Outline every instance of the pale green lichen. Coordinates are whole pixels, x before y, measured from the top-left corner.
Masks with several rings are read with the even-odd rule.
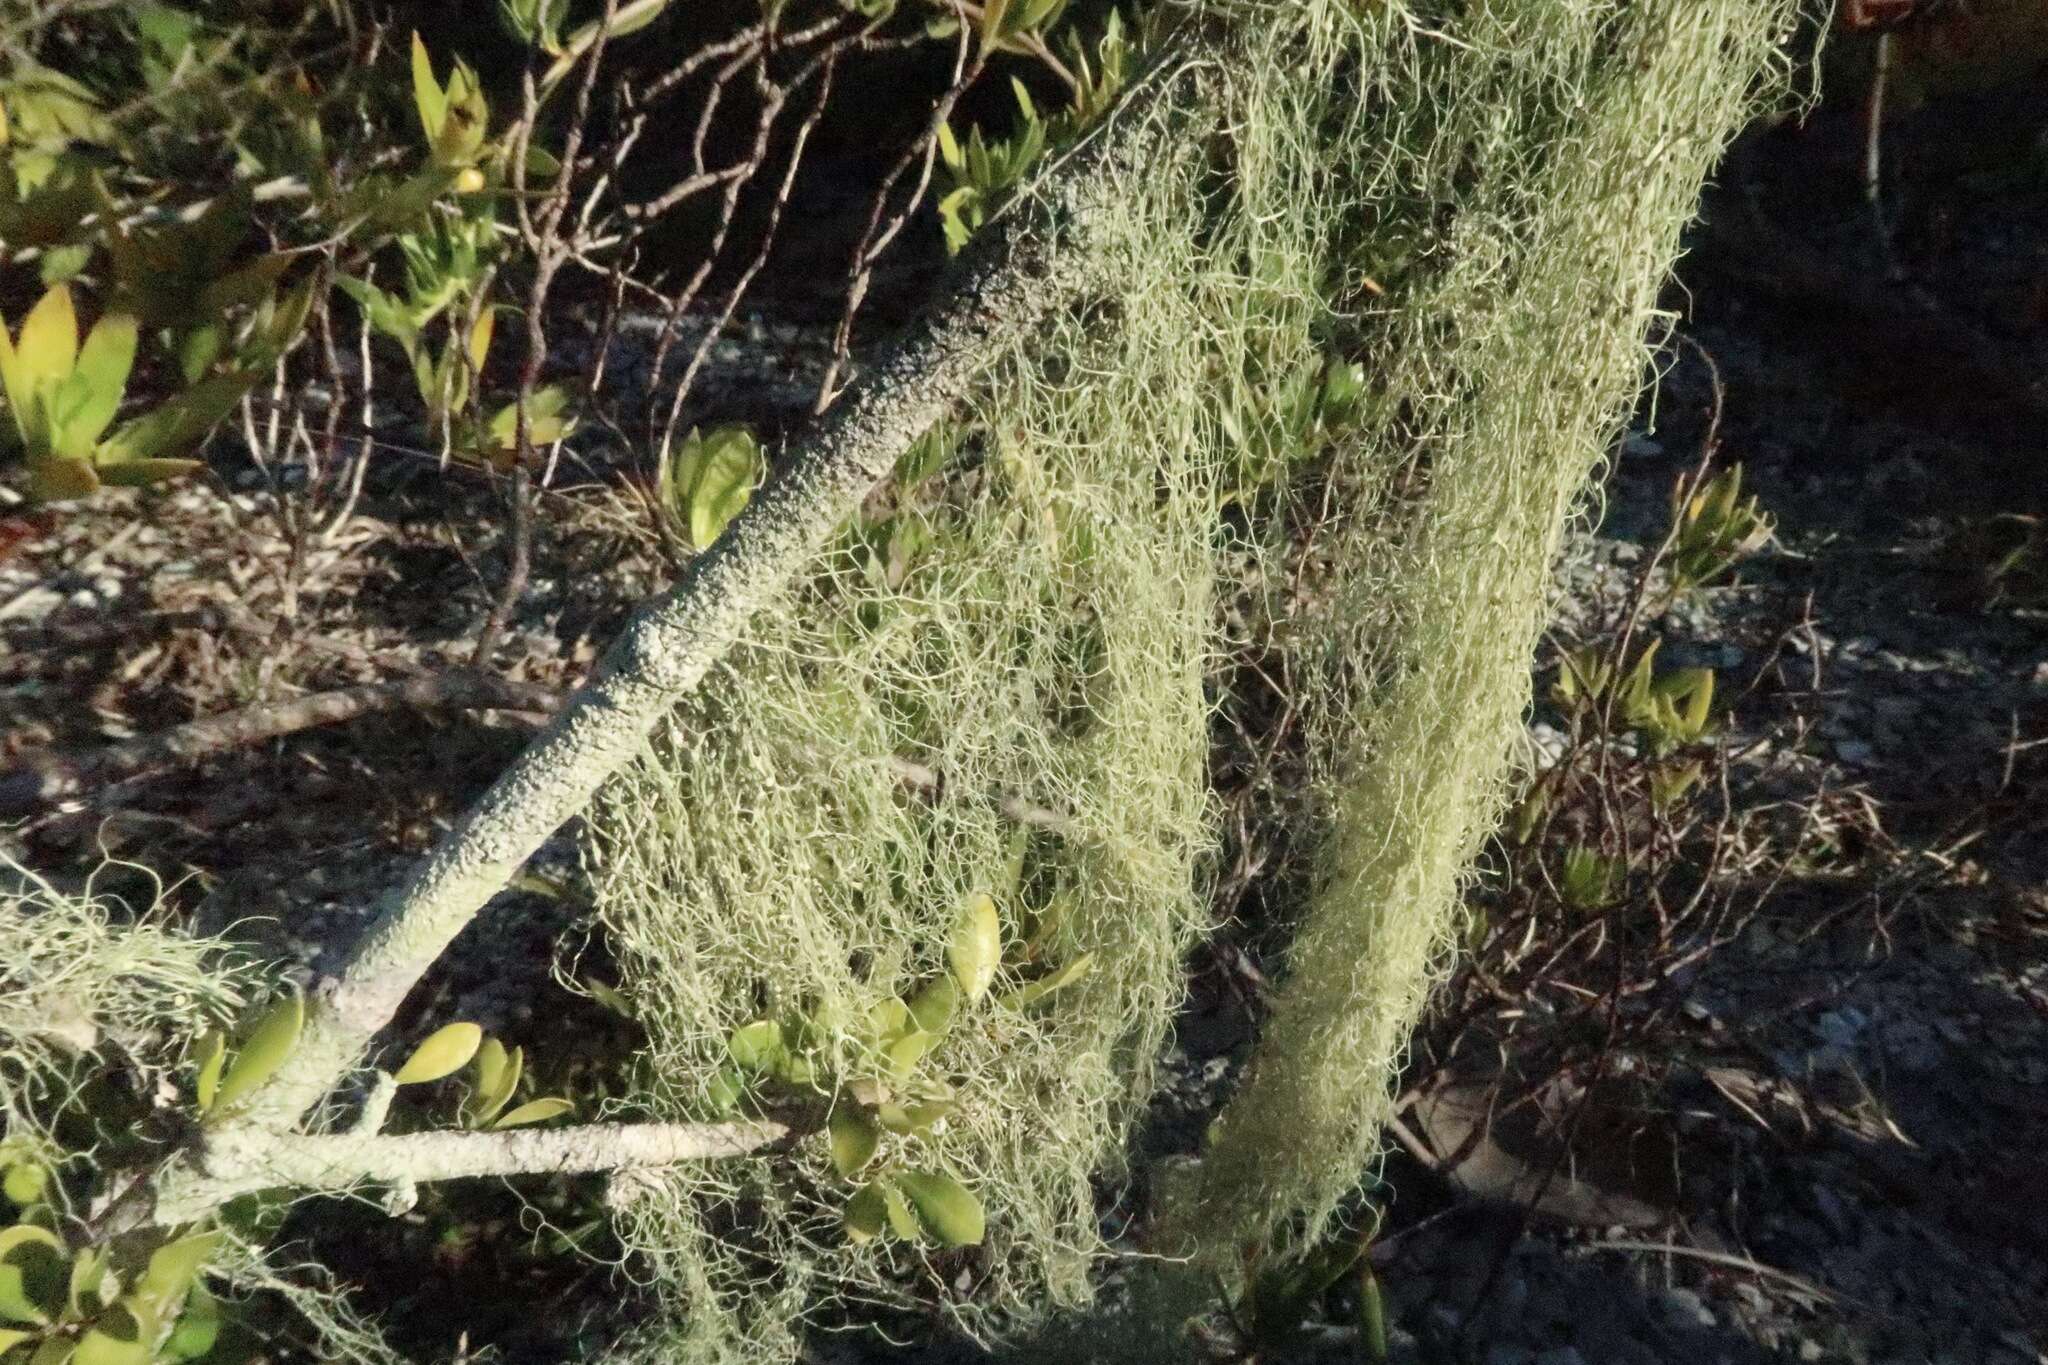
[[[1205,780],[1221,557],[1250,566],[1257,644],[1284,656],[1306,740],[1310,791],[1271,808],[1314,823],[1296,841],[1322,849],[1260,1060],[1175,1225],[1189,1249],[1222,1266],[1245,1244],[1314,1237],[1368,1169],[1406,1035],[1442,966],[1465,868],[1497,812],[1558,537],[1643,372],[1656,292],[1710,160],[1761,89],[1790,0],[1498,0],[1462,5],[1278,1],[1197,6],[1241,35],[1209,76],[1225,130],[1177,161],[1120,176],[1124,219],[1104,247],[1111,299],[1061,319],[989,372],[967,456],[901,511],[930,535],[900,575],[845,553],[823,556],[591,812],[599,909],[649,1031],[649,1101],[663,1117],[698,1117],[732,1029],[778,1007],[854,1018],[938,968],[947,927],[969,894],[1000,885],[1020,816],[1036,819],[1022,901],[1071,896],[1065,952],[1094,951],[1098,969],[1039,1018],[985,1012],[951,1033],[935,1062],[963,1099],[948,1130],[906,1154],[957,1173],[988,1206],[989,1246],[948,1261],[846,1240],[837,1217],[848,1193],[817,1139],[780,1160],[676,1170],[628,1204],[626,1236],[671,1308],[648,1345],[673,1360],[786,1356],[805,1315],[837,1303],[930,1300],[977,1333],[1085,1300],[1101,1252],[1095,1177],[1117,1170],[1200,927],[1218,834]],[[1282,387],[1332,359],[1363,362],[1366,390],[1354,416],[1278,461],[1279,489],[1243,484]]]

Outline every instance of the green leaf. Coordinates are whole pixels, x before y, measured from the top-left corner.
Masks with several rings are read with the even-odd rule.
[[[919,991],[909,1003],[906,1012],[918,1029],[936,1036],[946,1030],[958,1008],[961,991],[951,975],[936,978]]]
[[[36,1349],[26,1357],[26,1365],[67,1365],[76,1349],[72,1338],[60,1335],[44,1336]]]
[[[875,1182],[881,1186],[887,1222],[896,1236],[906,1241],[917,1241],[921,1231],[920,1223],[898,1185],[893,1181]]]
[[[209,377],[147,414],[123,424],[99,448],[95,456],[103,479],[114,481],[108,472],[112,467],[178,455],[196,445],[233,410],[253,383],[253,375],[235,372]],[[168,477],[160,472],[154,478]]]
[[[445,168],[464,168],[474,161],[483,144],[488,122],[488,107],[476,74],[458,59],[447,83],[442,124],[432,143],[432,155],[436,164]]]
[[[47,1324],[63,1303],[68,1281],[68,1251],[56,1234],[37,1225],[18,1224],[0,1231],[0,1319],[37,1325]]]
[[[547,445],[566,436],[575,427],[575,420],[566,414],[570,396],[561,386],[549,385],[535,389],[528,400],[527,409],[528,438],[530,445],[537,447]],[[518,406],[516,400],[503,406],[489,421],[488,431],[497,448],[504,451],[516,450]]]
[[[109,1272],[109,1251],[103,1246],[86,1248],[77,1255],[70,1268],[66,1301],[68,1315],[75,1319],[82,1319],[96,1312],[115,1296],[118,1285]]]
[[[585,976],[580,983],[591,997],[608,1010],[626,1020],[635,1020],[637,1016],[634,1006],[620,991],[592,977]]]
[[[885,1047],[913,1026],[914,1020],[911,1010],[900,998],[891,997],[876,1003],[869,1011],[869,1023],[870,1035],[877,1046]]]
[[[471,372],[477,375],[482,374],[494,334],[495,310],[488,306],[480,308],[467,340],[467,356]]]
[[[602,21],[593,21],[575,29],[561,45],[555,61],[541,77],[541,87],[544,92],[550,90],[562,80],[595,42],[602,26]],[[631,0],[614,10],[609,37],[613,38],[632,33],[652,22],[666,6],[668,0]]]
[[[61,423],[61,434],[55,432],[59,453],[79,457],[87,456],[118,410],[136,353],[138,332],[136,320],[128,314],[110,314],[101,318],[89,332],[67,383],[61,411],[53,415],[53,427]]]
[[[558,1097],[544,1097],[527,1102],[513,1109],[494,1122],[491,1126],[495,1131],[549,1121],[574,1111],[574,1104],[569,1099]]]
[[[153,1252],[135,1291],[138,1296],[160,1306],[166,1307],[180,1303],[196,1281],[200,1271],[222,1242],[224,1234],[218,1231],[190,1235],[171,1242]]]
[[[744,1070],[760,1073],[774,1069],[786,1057],[781,1027],[775,1020],[763,1019],[747,1024],[734,1031],[728,1040],[727,1051],[733,1062]]]
[[[611,39],[626,36],[645,28],[655,20],[666,7],[670,0],[630,0],[632,2],[620,5],[614,14],[610,34]]]
[[[873,1159],[880,1142],[880,1129],[872,1115],[843,1095],[828,1117],[828,1135],[832,1161],[841,1176],[851,1179]]]
[[[1001,929],[995,901],[985,893],[977,893],[969,901],[956,922],[948,946],[948,961],[954,979],[968,1003],[978,1001],[993,984],[1001,956]]]
[[[476,1085],[462,1107],[463,1118],[471,1128],[480,1128],[489,1124],[512,1100],[523,1074],[523,1048],[506,1049],[496,1038],[486,1038],[480,1046],[475,1059]]]
[[[145,1327],[146,1316],[124,1302],[108,1308],[82,1337],[70,1359],[72,1365],[147,1365],[152,1355],[152,1332]]]
[[[245,368],[260,369],[269,367],[293,345],[304,330],[318,289],[318,276],[309,276],[278,300],[246,350],[242,362]],[[265,314],[259,308],[258,319],[265,319]],[[263,308],[271,307],[267,299]]]
[[[76,361],[77,333],[75,314],[69,289],[60,285],[47,291],[29,313],[14,344],[21,386],[28,394],[43,395],[72,371]],[[15,385],[9,384],[10,401],[14,401]]]
[[[534,144],[529,144],[526,154],[525,165],[529,183],[537,181],[545,182],[554,180],[561,172],[562,164],[557,156],[545,148]]]
[[[1369,1257],[1361,1257],[1359,1272],[1359,1313],[1360,1343],[1364,1351],[1367,1365],[1386,1365],[1389,1359],[1389,1345],[1384,1305],[1378,1280]]]
[[[760,462],[758,447],[749,433],[730,429],[713,434],[707,441],[689,496],[688,529],[692,545],[700,551],[708,548],[749,501],[759,474]]]
[[[188,1300],[184,1311],[177,1320],[161,1349],[162,1358],[174,1361],[186,1361],[198,1359],[209,1354],[217,1343],[221,1325],[217,1301],[201,1287],[195,1287]]]
[[[1090,952],[1078,955],[1047,976],[1031,982],[1002,996],[1001,1003],[1013,1009],[1023,1010],[1051,995],[1055,992],[1084,978],[1092,969],[1094,954]]]
[[[15,1347],[36,1340],[37,1334],[26,1330],[10,1328],[0,1328],[0,1356],[4,1356]],[[4,138],[0,138],[0,143],[4,143]]]
[[[30,1162],[20,1162],[7,1166],[0,1176],[0,1193],[4,1193],[7,1199],[19,1207],[26,1207],[40,1201],[47,1188],[48,1172],[42,1165]]]
[[[221,1082],[216,1096],[215,1111],[226,1109],[256,1090],[270,1079],[296,1048],[304,1021],[304,1000],[296,992],[275,1005],[259,1020],[239,1049]]]
[[[290,253],[276,252],[263,255],[206,285],[199,294],[199,306],[207,314],[216,315],[236,307],[253,307],[269,297],[294,258]]]
[[[888,1222],[889,1209],[882,1182],[872,1182],[862,1187],[849,1199],[844,1212],[844,1222],[848,1236],[857,1243],[867,1242],[880,1234]]]
[[[985,1235],[985,1215],[979,1200],[961,1184],[943,1173],[907,1171],[896,1176],[896,1180],[925,1230],[944,1246],[978,1245]]]
[[[984,0],[981,22],[979,28],[979,38],[984,49],[993,49],[1005,33],[1004,21],[1010,6],[1010,0]]]
[[[710,1106],[713,1117],[722,1118],[740,1107],[740,1101],[746,1094],[746,1086],[740,1079],[739,1073],[728,1066],[721,1066],[704,1087],[704,1102]]]
[[[423,41],[415,30],[412,36],[411,53],[412,86],[416,107],[426,139],[430,146],[439,140],[447,114],[447,99],[440,82],[435,76],[430,57]]]
[[[418,1084],[436,1081],[454,1073],[470,1063],[481,1045],[483,1032],[478,1024],[467,1022],[456,1022],[445,1026],[421,1042],[393,1078],[398,1085]]]
[[[884,1049],[890,1074],[899,1080],[906,1079],[914,1070],[917,1064],[939,1041],[938,1035],[914,1028],[888,1044]]]
[[[220,1092],[220,1069],[228,1058],[228,1037],[218,1029],[211,1029],[192,1053],[199,1059],[199,1074],[193,1083],[193,1096],[200,1114],[213,1108],[214,1097]]]
[[[223,330],[218,324],[206,324],[190,330],[180,339],[177,350],[181,376],[187,385],[196,384],[206,375],[220,355],[225,341]]]
[[[875,1120],[884,1130],[901,1135],[919,1136],[927,1133],[956,1109],[957,1105],[952,1099],[936,1098],[909,1102],[882,1101],[875,1108]]]
[[[475,1090],[482,1095],[496,1092],[505,1080],[512,1063],[511,1057],[499,1039],[486,1037],[481,1043],[474,1058],[475,1070]]]

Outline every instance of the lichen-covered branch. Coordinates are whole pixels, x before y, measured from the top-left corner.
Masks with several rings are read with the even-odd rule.
[[[392,1136],[349,1133],[330,1135],[276,1134],[243,1127],[210,1138],[195,1169],[183,1171],[158,1191],[154,1220],[166,1227],[191,1222],[239,1196],[274,1187],[307,1192],[343,1192],[365,1184],[404,1184],[471,1177],[582,1173],[652,1167],[746,1155],[783,1139],[790,1129],[771,1120],[707,1124],[647,1123],[581,1125],[563,1128],[473,1132],[454,1130]]]
[[[1116,215],[1116,186],[1143,171],[1173,138],[1185,137],[1186,61],[1156,70],[1090,139],[970,247],[953,290],[884,355],[775,475],[711,550],[688,565],[674,586],[639,609],[592,678],[385,903],[338,976],[313,993],[300,1046],[266,1092],[249,1122],[273,1128],[287,1127],[323,1099],[356,1063],[423,971],[551,833],[582,809],[600,784],[637,752],[655,722],[734,645],[757,610],[780,594],[913,441],[962,400],[989,365],[1058,311],[1111,286],[1090,246],[1093,229]]]

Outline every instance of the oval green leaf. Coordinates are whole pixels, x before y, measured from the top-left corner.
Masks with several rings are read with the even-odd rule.
[[[478,1052],[484,1035],[481,1026],[470,1022],[458,1022],[446,1025],[421,1042],[394,1077],[398,1086],[438,1081],[468,1065]]]
[[[501,1042],[493,1037],[487,1037],[482,1041],[474,1058],[475,1068],[475,1089],[480,1094],[494,1093],[499,1087],[510,1061],[509,1054]]]
[[[914,1028],[888,1046],[885,1052],[890,1073],[897,1081],[907,1079],[917,1065],[939,1040],[937,1035]]]
[[[295,993],[271,1008],[253,1028],[223,1077],[213,1107],[219,1109],[233,1105],[268,1081],[295,1050],[304,1021],[304,1001]]]
[[[776,1020],[762,1019],[745,1025],[734,1031],[728,1041],[728,1053],[735,1064],[746,1070],[760,1072],[770,1071],[782,1060],[784,1053],[782,1030]]]
[[[844,1221],[848,1237],[858,1243],[867,1242],[880,1234],[888,1222],[888,1209],[882,1186],[877,1181],[864,1186],[849,1199],[844,1212]]]
[[[0,1319],[43,1326],[62,1305],[68,1285],[68,1252],[62,1240],[54,1233],[42,1227],[24,1224],[0,1230]]]
[[[870,1033],[876,1045],[884,1048],[909,1028],[913,1017],[910,1008],[900,998],[890,997],[879,1002],[869,1010]]]
[[[574,1103],[565,1098],[557,1097],[546,1097],[530,1101],[515,1108],[491,1125],[495,1129],[506,1129],[548,1121],[574,1111]]]
[[[154,1252],[136,1289],[136,1295],[165,1308],[181,1303],[197,1279],[200,1271],[221,1243],[224,1234],[214,1231],[184,1237],[169,1243]]]
[[[33,1163],[23,1162],[8,1166],[0,1177],[0,1191],[15,1205],[23,1207],[39,1202],[48,1185],[48,1172],[41,1166]]]
[[[893,1181],[883,1182],[878,1181],[882,1191],[887,1222],[896,1236],[907,1241],[917,1241],[921,1233],[920,1223],[901,1191]]]
[[[918,1028],[930,1034],[941,1034],[948,1026],[959,1005],[961,989],[950,975],[934,979],[918,992],[909,1004],[907,1012]]]
[[[880,1143],[880,1129],[872,1115],[843,1096],[834,1107],[828,1120],[828,1136],[833,1164],[842,1177],[853,1178],[872,1160]]]
[[[983,892],[972,897],[956,922],[948,947],[948,961],[955,981],[968,1002],[978,1001],[993,983],[1001,955],[1001,932],[995,900]]]
[[[198,1064],[195,1086],[195,1105],[198,1112],[204,1115],[215,1103],[226,1055],[226,1038],[219,1030],[209,1031],[200,1041],[195,1052]]]
[[[979,1200],[961,1184],[942,1173],[908,1171],[897,1175],[896,1180],[925,1230],[943,1245],[955,1246],[978,1245],[985,1235],[985,1215]]]
[[[495,1039],[487,1039],[479,1049],[476,1064],[478,1083],[463,1108],[463,1116],[471,1127],[482,1127],[490,1123],[513,1098],[523,1073],[523,1047],[506,1049]]]

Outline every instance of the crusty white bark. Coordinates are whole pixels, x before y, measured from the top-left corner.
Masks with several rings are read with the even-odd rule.
[[[422,1181],[538,1173],[578,1173],[652,1167],[746,1155],[783,1138],[789,1129],[772,1121],[706,1124],[641,1123],[580,1125],[553,1129],[514,1129],[500,1132],[438,1131],[406,1135],[282,1134],[246,1127],[225,1131],[208,1141],[202,1166],[180,1169],[158,1188],[153,1221],[167,1227],[195,1221],[233,1198],[266,1189],[285,1188],[307,1193],[347,1191],[368,1184],[412,1185]]]

